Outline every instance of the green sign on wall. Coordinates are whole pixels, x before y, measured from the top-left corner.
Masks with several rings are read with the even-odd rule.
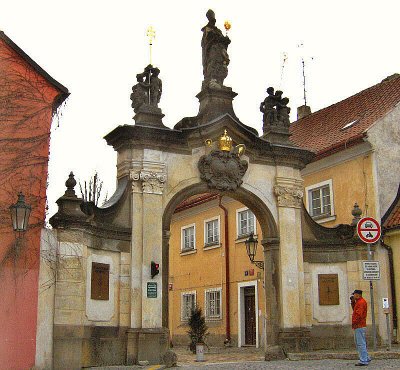
[[[157,298],[157,282],[148,282],[147,285],[147,298]]]

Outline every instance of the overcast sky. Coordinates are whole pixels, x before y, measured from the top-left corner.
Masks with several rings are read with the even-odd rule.
[[[217,25],[222,29],[225,19],[231,22],[229,54],[231,62],[225,84],[239,94],[234,101],[235,112],[242,122],[257,129],[261,133],[262,115],[258,108],[268,86],[279,88],[289,97],[294,120],[297,106],[304,104],[301,58],[305,61],[307,103],[315,111],[339,101],[379,82],[387,76],[400,71],[399,22],[400,0],[385,0],[283,1],[192,1],[188,0],[118,1],[25,1],[1,0],[0,27],[8,36],[54,78],[68,88],[71,93],[58,126],[54,125],[52,131],[48,198],[51,216],[56,212],[55,200],[65,192],[64,183],[70,171],[74,171],[78,180],[87,179],[97,170],[111,196],[115,186],[115,172],[116,156],[112,148],[106,145],[102,137],[119,125],[133,124],[130,95],[135,76],[150,62],[146,29],[150,24],[157,31],[153,49],[153,64],[160,68],[163,90],[160,106],[165,116],[162,122],[171,129],[182,117],[197,115],[198,102],[195,96],[200,90],[202,78],[201,51],[201,29],[207,22],[205,14],[210,7],[216,12]],[[289,56],[282,70],[284,52]]]

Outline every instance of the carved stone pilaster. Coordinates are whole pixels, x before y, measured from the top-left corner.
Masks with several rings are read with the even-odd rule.
[[[274,192],[277,198],[279,208],[280,207],[301,208],[303,195],[304,194],[303,189],[303,183],[301,180],[286,178],[276,178],[276,184],[274,187]]]
[[[138,193],[159,194],[160,196],[163,192],[166,180],[166,174],[163,167],[160,172],[143,169],[141,170],[131,170],[130,174],[130,178],[132,181],[132,191]]]

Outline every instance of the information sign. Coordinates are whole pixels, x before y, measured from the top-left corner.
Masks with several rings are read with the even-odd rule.
[[[147,298],[157,298],[157,282],[147,282]]]
[[[363,261],[363,279],[366,280],[380,280],[380,268],[379,261]]]

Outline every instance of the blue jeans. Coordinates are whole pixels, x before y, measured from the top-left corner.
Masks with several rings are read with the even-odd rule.
[[[354,334],[355,342],[359,356],[359,362],[363,364],[368,364],[370,360],[370,358],[367,351],[366,336],[366,328],[364,327],[362,328],[358,328],[354,330]]]

